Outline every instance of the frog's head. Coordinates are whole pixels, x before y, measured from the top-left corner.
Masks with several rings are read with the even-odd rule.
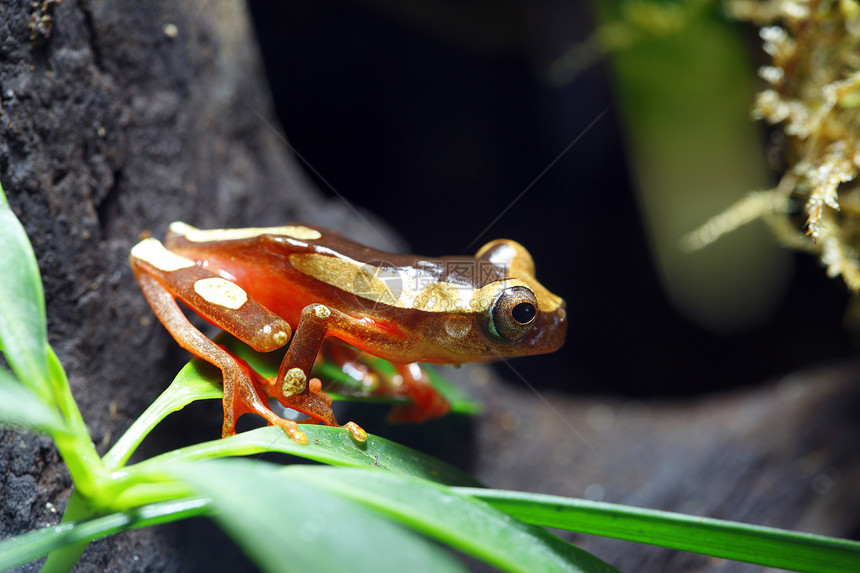
[[[528,251],[520,244],[511,240],[499,239],[484,245],[475,256],[478,261],[485,261],[502,270],[503,278],[492,282],[482,288],[492,298],[485,312],[484,320],[487,337],[492,343],[494,353],[502,355],[529,355],[555,351],[563,344],[567,327],[566,306],[563,299],[552,293],[536,280],[534,262]]]
[[[474,259],[478,265],[477,280],[459,293],[459,308],[454,312],[440,313],[436,328],[429,329],[440,357],[437,361],[465,362],[487,360],[499,357],[531,355],[555,351],[564,343],[567,326],[565,302],[549,291],[535,279],[533,259],[523,246],[511,240],[496,240],[481,248]]]

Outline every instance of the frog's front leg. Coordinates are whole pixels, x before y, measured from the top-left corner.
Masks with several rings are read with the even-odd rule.
[[[304,308],[293,339],[281,364],[277,378],[270,381],[266,389],[268,395],[277,399],[284,406],[307,414],[329,425],[337,425],[329,406],[320,404],[320,396],[326,396],[330,405],[330,398],[322,392],[319,380],[309,378],[310,371],[326,337],[330,335],[343,337],[370,336],[372,332],[367,326],[343,313],[321,304],[311,304]],[[367,433],[352,421],[342,426],[347,429],[357,441],[366,441]]]
[[[274,386],[269,392],[285,406],[297,409],[292,403],[300,403],[309,395],[305,392],[309,373],[326,337],[331,336],[347,341],[362,341],[366,343],[379,336],[376,330],[366,322],[321,304],[311,304],[304,308],[292,342],[282,362]],[[409,397],[413,404],[393,409],[390,419],[397,422],[417,422],[441,416],[449,411],[450,407],[446,400],[440,396],[417,364],[397,365],[400,379],[395,391]]]
[[[223,373],[223,403],[224,419],[221,436],[235,435],[235,422],[243,413],[256,413],[272,424],[280,427],[297,442],[307,443],[307,436],[298,429],[296,422],[283,419],[271,411],[260,388],[259,376],[245,363],[214,343],[190,323],[176,302],[176,297],[203,317],[221,327],[258,350],[271,351],[284,345],[290,339],[290,328],[288,323],[252,299],[237,285],[167,250],[155,239],[148,239],[133,247],[130,262],[134,273],[144,294],[158,318],[180,345],[194,355],[218,367]],[[306,413],[331,425],[338,425],[329,406],[317,396],[309,396],[304,403],[313,410]]]

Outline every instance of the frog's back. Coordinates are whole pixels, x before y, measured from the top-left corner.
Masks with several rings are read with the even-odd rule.
[[[288,320],[297,320],[302,308],[311,303],[324,303],[347,311],[356,306],[356,296],[361,296],[362,282],[356,277],[363,277],[377,265],[414,266],[419,259],[414,256],[389,254],[354,242],[333,231],[301,224],[270,227],[202,230],[180,222],[171,223],[165,242],[168,249],[238,284],[269,309]]]

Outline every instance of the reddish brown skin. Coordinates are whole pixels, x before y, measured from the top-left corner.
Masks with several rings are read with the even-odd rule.
[[[168,233],[164,243],[168,250],[194,262],[195,266],[164,271],[132,255],[131,267],[156,315],[179,343],[193,354],[218,366],[224,374],[224,436],[234,433],[235,419],[250,411],[283,428],[294,439],[303,443],[308,440],[294,423],[277,417],[265,403],[265,396],[277,398],[283,405],[306,413],[314,421],[338,426],[330,408],[330,398],[320,391],[318,381],[310,381],[297,393],[283,384],[297,368],[307,376],[326,337],[335,337],[361,350],[401,365],[414,362],[459,363],[555,351],[563,342],[566,329],[565,303],[534,282],[530,256],[507,266],[489,262],[492,254],[512,253],[510,246],[491,247],[478,259],[471,257],[430,258],[383,253],[356,243],[332,231],[317,229],[323,237],[316,240],[293,240],[283,236],[263,235],[245,239],[193,242],[176,233]],[[510,341],[489,333],[486,313],[437,312],[375,304],[349,291],[327,284],[294,268],[288,257],[297,253],[314,253],[334,257],[338,253],[358,262],[406,268],[414,266],[432,274],[435,280],[478,288],[505,278],[505,273],[513,267],[535,285],[535,292],[558,302],[546,305],[522,337]],[[173,298],[178,298],[208,321],[227,330],[263,352],[286,344],[286,336],[276,343],[266,332],[281,331],[293,337],[276,380],[265,380],[236,357],[211,342],[189,323]],[[398,368],[403,380],[398,390],[413,400],[413,406],[396,410],[392,417],[400,421],[419,421],[444,414],[449,407],[423,375],[416,379],[408,365]],[[195,293],[196,280],[209,277],[223,277],[243,288],[250,299],[236,311],[204,299]],[[445,326],[452,317],[470,326],[467,334],[455,339],[445,333]],[[450,269],[481,263],[483,271],[464,276]],[[362,430],[352,423],[347,425],[356,439],[367,439]]]
[[[206,261],[209,269],[215,272],[226,272],[256,300],[292,325],[297,325],[302,310],[309,304],[318,303],[337,309],[354,318],[372,322],[373,337],[350,337],[347,333],[337,337],[374,355],[396,363],[427,362],[443,364],[458,364],[496,359],[500,356],[520,356],[552,352],[562,345],[566,333],[566,313],[563,305],[558,313],[541,313],[530,333],[515,343],[487,340],[479,316],[473,316],[472,336],[458,342],[456,347],[428,344],[432,339],[428,336],[450,314],[359,303],[355,294],[335,288],[297,270],[289,263],[288,256],[297,253],[340,253],[354,260],[369,263],[383,261],[390,266],[427,268],[443,281],[450,278],[446,271],[459,262],[473,264],[477,259],[463,256],[435,258],[390,254],[358,244],[330,230],[318,229],[322,234],[322,239],[311,241],[304,247],[274,240],[267,236],[235,241],[211,243],[187,241],[182,235],[169,234],[164,243],[170,250],[198,262]],[[500,268],[497,273],[474,277],[468,285],[478,288],[505,277]]]

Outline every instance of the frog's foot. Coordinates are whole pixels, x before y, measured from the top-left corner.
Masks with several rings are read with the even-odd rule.
[[[398,389],[398,393],[405,395],[413,402],[409,405],[396,406],[392,409],[387,418],[389,422],[398,423],[417,423],[440,417],[450,412],[450,405],[436,390],[430,382],[428,377],[417,364],[409,364],[405,365],[396,365],[402,379],[402,386]]]
[[[258,414],[266,420],[268,424],[278,426],[292,439],[300,444],[308,444],[308,438],[298,427],[297,422],[280,417],[269,408],[266,395],[262,390],[261,379],[266,380],[257,373],[243,360],[233,356],[236,368],[230,379],[225,376],[223,404],[224,414],[224,420],[222,428],[222,437],[226,437],[236,434],[235,427],[236,420],[242,415],[248,413]]]
[[[343,425],[339,424],[331,408],[332,400],[330,396],[321,390],[321,381],[317,378],[313,378],[308,383],[307,392],[293,395],[282,395],[273,383],[264,386],[269,395],[277,399],[283,407],[295,410],[309,417],[298,423],[322,423],[329,426],[345,428],[349,431],[353,439],[359,442],[365,442],[367,438],[367,433],[353,421]]]

